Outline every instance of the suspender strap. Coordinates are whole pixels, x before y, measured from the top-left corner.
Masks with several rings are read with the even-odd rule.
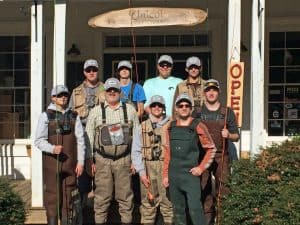
[[[105,124],[106,122],[106,113],[104,105],[104,103],[99,104],[101,105],[102,115],[102,124]]]
[[[127,108],[126,103],[122,103],[122,105],[124,116],[124,121],[126,125],[128,123],[128,119]]]

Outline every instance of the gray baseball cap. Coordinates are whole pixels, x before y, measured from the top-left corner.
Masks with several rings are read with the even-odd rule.
[[[187,93],[183,93],[177,96],[179,97],[176,98],[175,105],[176,105],[182,101],[184,101],[189,102],[192,106],[192,101],[190,97]]]
[[[53,87],[51,92],[51,96],[55,96],[60,94],[63,93],[68,93],[69,95],[69,91],[67,87],[63,85],[55,85],[57,86]]]
[[[219,89],[220,89],[220,86],[218,81],[214,79],[210,79],[206,81],[204,85],[204,90],[206,90],[208,88],[213,87]]]
[[[169,62],[167,63],[173,64],[173,60],[171,56],[169,55],[161,55],[160,58],[159,58],[157,63],[160,64],[158,63],[165,62]]]
[[[118,79],[114,78],[110,78],[106,80],[104,84],[104,89],[107,90],[111,88],[115,88],[119,90],[120,90],[120,83]]]
[[[118,67],[117,68],[119,69],[123,67],[125,67],[131,70],[132,69],[132,65],[129,61],[125,60],[122,60],[124,61],[120,61],[118,64]]]
[[[99,68],[97,61],[94,59],[89,59],[85,61],[84,65],[84,69],[88,68],[89,67],[94,67]]]
[[[150,107],[153,103],[159,103],[163,105],[165,105],[165,101],[163,97],[159,95],[153,95],[150,99],[150,104],[149,102]]]
[[[188,68],[193,65],[199,66],[199,68],[202,64],[201,61],[198,57],[192,56],[193,57],[189,57],[186,62],[186,68]]]

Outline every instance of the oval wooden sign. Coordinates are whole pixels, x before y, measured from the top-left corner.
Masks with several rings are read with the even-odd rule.
[[[162,26],[170,26],[174,25],[185,26],[192,26],[201,23],[205,20],[207,16],[206,12],[200,9],[186,8],[173,8],[151,7],[140,7],[138,8],[129,8],[121,10],[116,10],[101,14],[90,19],[89,18],[88,24],[93,27],[123,28],[130,27],[139,27]]]

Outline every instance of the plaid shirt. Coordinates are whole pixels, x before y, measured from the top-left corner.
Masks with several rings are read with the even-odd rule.
[[[91,110],[87,119],[86,129],[87,139],[88,137],[87,146],[87,153],[86,151],[87,158],[89,158],[93,157],[93,148],[94,144],[95,130],[98,126],[102,125],[102,112],[101,105],[98,105]],[[125,123],[124,118],[123,108],[121,103],[120,102],[119,106],[114,109],[111,108],[105,100],[104,106],[106,114],[106,124],[114,124],[119,123],[123,124]],[[137,114],[135,108],[131,105],[126,103],[128,121],[132,121],[131,122],[133,126],[133,130],[135,129],[139,126],[139,122]]]

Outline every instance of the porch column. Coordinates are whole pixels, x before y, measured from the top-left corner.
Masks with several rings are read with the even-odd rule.
[[[64,0],[57,0],[55,5],[54,14],[54,33],[53,54],[53,86],[54,86],[58,84],[65,84],[65,35],[66,13],[66,1]]]
[[[265,17],[265,0],[253,0],[252,5],[252,11],[251,52],[251,74],[250,113],[250,155],[252,156],[259,153],[260,147],[265,145],[266,133],[264,130],[264,65],[264,47]]]
[[[227,37],[228,35],[227,42],[227,68],[229,68],[231,62],[239,62],[240,60],[240,56],[241,24],[241,1],[239,0],[229,0],[228,3],[228,32]],[[238,156],[239,158],[240,148],[240,141],[234,143],[236,147]],[[227,85],[228,83],[229,76],[228,74]],[[226,104],[229,105],[229,103]]]
[[[33,145],[33,141],[35,136],[38,119],[42,111],[43,105],[43,92],[44,94],[43,85],[43,67],[44,69],[43,60],[43,1],[39,0],[31,6],[31,76],[31,109],[31,130],[32,152],[31,157],[31,183],[32,197],[31,203],[32,207],[43,207],[43,192],[42,169],[42,155],[40,150]]]

